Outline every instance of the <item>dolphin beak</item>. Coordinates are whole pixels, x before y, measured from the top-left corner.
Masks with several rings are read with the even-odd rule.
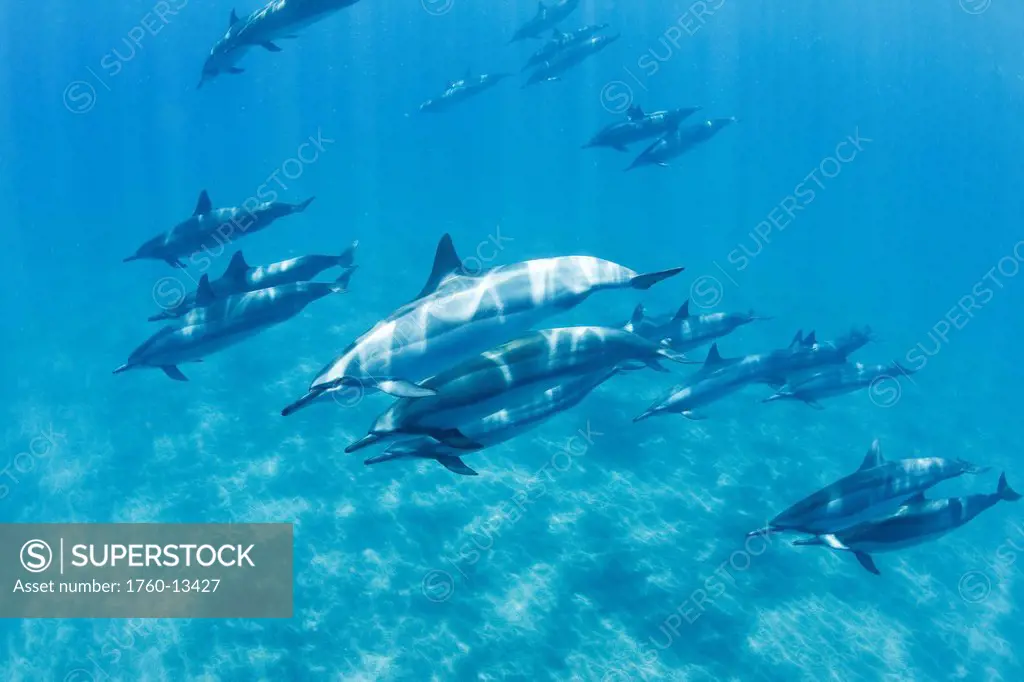
[[[141,257],[137,255],[133,255],[125,258],[121,261],[125,263],[141,259],[139,258]]]
[[[376,443],[381,440],[380,436],[376,434],[371,433],[357,441],[351,444],[345,448],[345,453],[352,453]]]
[[[292,414],[310,403],[323,393],[327,389],[321,390],[318,389],[310,391],[296,401],[284,408],[281,412],[281,416],[288,416]]]
[[[122,373],[132,368],[132,365],[124,364],[114,370],[111,374],[117,374]]]

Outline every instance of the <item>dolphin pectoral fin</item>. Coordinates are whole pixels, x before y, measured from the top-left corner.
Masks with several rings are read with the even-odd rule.
[[[174,268],[180,269],[184,269],[188,267],[179,260],[175,258],[168,258],[164,259],[167,264]]]
[[[860,565],[868,571],[876,575],[881,575],[871,556],[863,552],[855,551],[853,553]]]
[[[663,162],[658,162],[654,165],[665,168],[670,168],[670,164]]]
[[[687,410],[682,412],[681,411],[681,415],[690,420],[697,421],[705,420],[708,417],[702,413],[691,410]]]
[[[337,278],[331,287],[331,291],[334,293],[347,293],[349,287],[349,283],[352,275],[354,273],[358,266],[350,266]]]
[[[261,44],[262,47],[271,52],[282,52],[281,48],[272,42],[268,41]]]
[[[245,70],[241,68],[235,67],[231,67],[226,71],[229,73],[234,75],[238,75],[244,73]]]
[[[826,409],[822,404],[812,399],[802,401],[807,405],[819,411]]]
[[[458,456],[439,456],[435,459],[446,468],[454,473],[467,476],[477,476],[478,473],[465,464]]]
[[[655,359],[651,359],[646,362],[646,366],[654,371],[661,373],[669,373],[669,371]]]
[[[177,366],[171,365],[166,365],[160,367],[165,374],[170,378],[177,381],[188,381],[188,379]]]
[[[612,148],[620,152],[624,153],[628,153],[629,149],[623,145],[619,144],[620,145],[612,145]]]
[[[642,290],[646,290],[659,282],[669,278],[683,271],[684,267],[679,267],[666,270],[639,275],[632,278],[629,283],[632,288]]]
[[[376,388],[385,393],[392,396],[402,398],[421,398],[436,395],[436,391],[432,389],[422,387],[412,382],[400,380],[382,380],[375,383]]]

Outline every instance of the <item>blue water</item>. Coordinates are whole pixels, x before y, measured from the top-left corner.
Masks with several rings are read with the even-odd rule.
[[[204,57],[225,28],[232,1],[167,0],[178,12],[155,24],[150,1],[7,0],[0,7],[0,248],[4,464],[44,433],[51,443],[4,476],[0,520],[7,522],[288,522],[295,523],[295,617],[287,621],[37,620],[3,622],[0,679],[16,681],[451,680],[1024,680],[1020,615],[1024,508],[1003,503],[941,541],[877,558],[881,578],[822,548],[744,542],[744,534],[805,495],[856,468],[874,437],[888,457],[956,456],[994,468],[936,489],[948,496],[993,491],[998,470],[1022,487],[1020,409],[1024,231],[1021,226],[1024,84],[1021,8],[1007,0],[942,0],[925,3],[706,0],[704,17],[687,2],[587,0],[564,28],[607,21],[623,38],[558,81],[520,90],[518,71],[537,43],[504,44],[537,7],[533,1],[364,0],[283,42],[281,54],[255,50],[240,63],[247,71],[195,89]],[[378,395],[348,409],[312,408],[287,419],[278,416],[324,362],[423,286],[434,246],[443,232],[491,265],[570,253],[602,256],[643,272],[685,264],[687,272],[639,296],[603,295],[552,323],[622,322],[639,299],[654,311],[671,311],[689,296],[709,310],[755,310],[775,318],[721,340],[725,356],[779,348],[800,328],[827,338],[868,323],[880,337],[855,356],[866,363],[925,356],[921,372],[877,391],[838,398],[820,412],[794,404],[762,404],[755,388],[717,407],[709,420],[630,420],[680,377],[645,372],[613,379],[580,405],[521,438],[470,458],[479,478],[458,477],[431,462],[367,466],[342,452],[389,402]],[[120,263],[142,242],[188,216],[204,187],[218,206],[239,204],[286,170],[281,200],[318,199],[309,209],[239,243],[254,265],[361,243],[350,293],[315,302],[299,318],[187,369],[189,384],[171,382],[158,371],[109,374],[151,332],[155,286],[181,274],[157,262]],[[693,104],[740,121],[671,167],[622,172],[633,155],[579,147],[631,101],[649,110]],[[516,72],[517,77],[449,112],[427,116],[415,109],[467,70]],[[286,166],[310,137],[327,139],[312,163]],[[145,21],[151,27],[133,53],[123,40]],[[499,231],[505,241],[498,253],[480,247]],[[231,248],[209,270],[219,276]]]

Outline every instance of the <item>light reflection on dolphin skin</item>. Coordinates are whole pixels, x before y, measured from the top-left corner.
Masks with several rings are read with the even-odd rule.
[[[315,198],[309,199],[299,204],[289,204],[282,202],[263,202],[250,209],[237,207],[215,209],[207,192],[203,190],[200,195],[193,213],[190,217],[166,232],[150,239],[137,249],[136,253],[124,259],[124,262],[147,259],[163,261],[176,268],[186,268],[182,260],[204,249],[221,246],[235,236],[240,237],[257,232],[268,227],[277,219],[305,211]]]
[[[229,17],[227,31],[212,48],[203,68],[198,88],[223,73],[240,74],[245,71],[237,66],[238,61],[253,47],[259,46],[271,52],[281,51],[275,40],[297,37],[296,32],[327,17],[331,13],[354,4],[359,0],[273,0],[241,20],[232,8]]]
[[[347,269],[334,283],[302,282],[219,298],[213,294],[206,275],[201,279],[197,297],[198,306],[183,317],[180,326],[167,325],[152,336],[132,353],[125,364],[114,370],[115,374],[142,367],[160,368],[170,378],[180,381],[188,381],[177,365],[190,362],[198,362],[208,355],[231,346],[295,316],[311,303],[329,294],[346,292],[354,267]]]
[[[376,420],[366,437],[345,449],[352,452],[382,441],[404,437],[424,435],[452,448],[474,450],[483,446],[460,431],[461,425],[507,409],[513,409],[523,401],[521,394],[534,395],[539,387],[543,390],[556,387],[572,376],[602,374],[615,369],[636,369],[648,367],[665,372],[659,361],[666,359],[686,363],[685,357],[622,330],[596,327],[568,327],[534,332],[462,362],[423,382],[422,387],[431,391],[432,395],[399,400]]]
[[[382,391],[398,397],[421,397],[432,392],[415,384],[442,371],[461,360],[487,350],[525,333],[541,320],[574,307],[596,292],[617,289],[645,289],[682,271],[682,267],[643,275],[615,263],[590,256],[570,256],[534,260],[493,268],[477,276],[463,275],[463,265],[446,234],[439,244],[432,273],[419,298],[403,306],[354,341],[339,357],[324,367],[313,380],[306,395],[282,410],[286,416],[317,400],[326,392],[358,385],[363,391]]]
[[[941,482],[967,474],[977,475],[989,469],[959,459],[915,458],[887,460],[883,456],[876,438],[856,471],[826,486],[793,505],[772,519],[765,528],[752,532],[747,535],[787,532],[817,534],[835,533],[860,523],[885,517],[895,512],[909,500]]]
[[[522,72],[544,63],[552,58],[560,52],[593,37],[610,26],[606,23],[601,24],[584,26],[570,33],[565,33],[557,28],[552,29],[551,39],[532,55],[522,69]]]
[[[722,129],[737,121],[734,117],[708,119],[698,124],[686,126],[681,126],[667,133],[644,150],[625,171],[629,171],[639,167],[653,165],[668,167],[668,162],[690,151],[699,145],[704,143],[719,133]]]
[[[1022,497],[1008,485],[1004,472],[999,479],[997,489],[994,493],[939,499],[926,499],[923,492],[910,499],[893,514],[880,520],[868,521],[834,533],[819,535],[813,538],[794,541],[795,546],[824,546],[836,551],[851,551],[862,567],[872,573],[880,575],[871,554],[896,551],[937,539],[966,524],[1000,501],[1018,501]]]

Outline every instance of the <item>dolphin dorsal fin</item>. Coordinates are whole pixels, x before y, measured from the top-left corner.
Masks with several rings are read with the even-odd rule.
[[[423,288],[415,299],[422,298],[434,292],[443,279],[454,272],[460,270],[463,264],[456,251],[452,240],[449,234],[445,234],[439,241],[435,254],[432,270]]]
[[[717,343],[714,343],[709,350],[707,357],[703,365],[703,369],[713,369],[724,364],[727,362],[721,355],[718,349]]]
[[[644,316],[645,311],[642,302],[635,307],[628,324],[627,327],[630,331],[636,331]]]
[[[789,345],[789,349],[794,349],[799,347],[802,344],[803,336],[802,330],[798,330]]]
[[[199,281],[195,299],[197,307],[204,307],[210,305],[216,298],[216,297],[210,284],[208,274],[203,274]]]
[[[633,105],[628,109],[626,113],[627,119],[631,121],[635,121],[644,118],[644,112],[642,108],[638,105]]]
[[[817,343],[816,338],[816,334],[814,330],[805,336],[800,344],[807,347],[813,346]]]
[[[209,213],[212,209],[212,203],[207,191],[203,189],[200,194],[194,211],[193,216],[200,216]]]
[[[879,466],[885,462],[880,450],[880,445],[878,439],[875,439],[871,445],[858,470],[861,471]]]
[[[238,22],[239,20],[236,10],[232,8],[229,18],[229,28]]]
[[[232,257],[223,276],[232,279],[241,279],[250,268],[245,259],[242,251],[238,250]]]
[[[689,300],[687,299],[678,310],[673,318],[673,321],[680,321],[688,317],[689,317],[688,304],[689,306]]]

